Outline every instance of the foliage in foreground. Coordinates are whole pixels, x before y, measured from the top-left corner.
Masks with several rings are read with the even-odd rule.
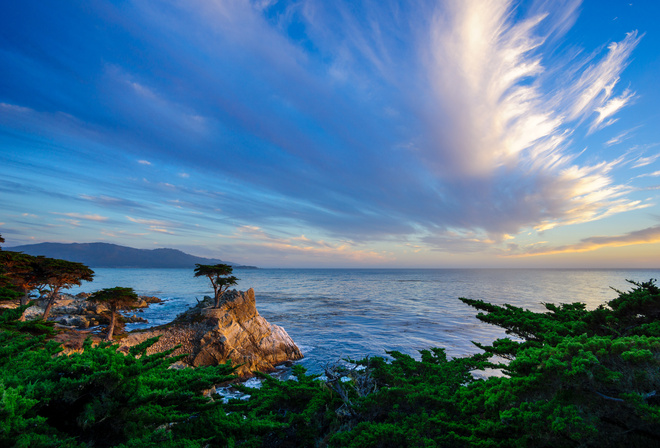
[[[128,356],[118,352],[115,347],[106,343],[93,348],[89,339],[85,344],[83,353],[62,355],[59,343],[45,341],[45,336],[34,336],[10,329],[6,326],[0,333],[0,446],[41,447],[119,446],[124,443],[130,446],[203,446],[204,437],[181,438],[177,431],[204,414],[213,413],[219,404],[202,395],[200,391],[232,378],[232,369],[228,364],[210,368],[175,370],[167,368],[176,358],[166,358],[167,353],[146,356],[146,347],[156,341],[150,340],[133,348]],[[20,309],[5,312],[20,315]]]
[[[546,305],[547,313],[536,313],[510,306],[497,306],[479,301],[461,299],[482,312],[477,318],[506,329],[513,338],[501,339],[482,347],[484,354],[449,360],[441,348],[421,352],[421,361],[397,352],[390,352],[391,360],[377,357],[356,362],[361,368],[327,368],[325,382],[294,366],[295,380],[279,381],[266,376],[260,390],[237,386],[253,396],[247,401],[234,400],[226,404],[203,397],[199,391],[227,379],[230,367],[167,370],[173,359],[158,355],[146,356],[142,346],[126,357],[110,346],[86,347],[85,353],[54,357],[60,347],[41,336],[26,335],[7,318],[0,325],[0,446],[224,447],[229,446],[260,447],[600,447],[660,446],[660,345],[660,291],[653,281],[639,283],[602,307],[590,311],[582,304]],[[484,379],[472,374],[489,367],[501,368],[506,375]],[[505,358],[506,364],[493,364],[490,360]]]
[[[272,392],[254,395],[244,406],[251,412],[277,409],[280,422],[286,420],[288,437],[309,431],[310,423],[318,433],[314,442],[291,444],[286,438],[272,439],[265,446],[316,446],[362,447],[579,447],[660,446],[660,369],[660,291],[653,281],[634,284],[634,288],[591,312],[581,303],[557,305],[547,304],[545,313],[536,313],[512,306],[497,306],[479,301],[461,299],[482,312],[477,318],[504,328],[516,338],[496,340],[491,346],[481,346],[486,353],[464,358],[448,359],[442,349],[423,350],[419,361],[398,352],[390,352],[391,361],[380,358],[359,361],[365,370],[345,370],[345,382],[334,380],[339,377],[336,370],[327,372],[328,382],[317,384],[315,398],[306,397],[308,404],[321,400],[312,416],[310,406],[299,412],[284,400],[268,405]],[[480,379],[471,373],[488,367],[503,368],[504,376]],[[505,365],[488,362],[495,354],[509,360]],[[280,393],[286,388],[282,383],[273,383]],[[302,393],[296,389],[288,389],[289,393]],[[285,395],[289,401],[296,401],[289,395]]]

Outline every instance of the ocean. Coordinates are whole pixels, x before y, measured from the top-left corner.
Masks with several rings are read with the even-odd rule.
[[[366,356],[386,356],[386,351],[395,350],[417,357],[419,350],[435,347],[444,347],[450,356],[460,356],[479,352],[471,341],[486,343],[505,335],[502,329],[480,322],[475,317],[477,311],[459,301],[459,297],[480,299],[497,304],[510,304],[536,311],[544,310],[543,303],[558,303],[585,302],[590,310],[618,295],[614,289],[629,290],[631,286],[626,280],[644,281],[660,277],[660,270],[564,269],[266,269],[238,270],[233,273],[240,279],[236,289],[244,290],[254,287],[258,312],[271,323],[282,326],[303,351],[305,358],[299,362],[313,373],[321,373],[324,366],[345,358],[360,359]],[[97,269],[93,282],[65,291],[75,294],[82,291],[91,292],[104,288],[118,286],[133,287],[139,295],[157,296],[164,301],[137,314],[149,320],[149,324],[129,324],[128,330],[166,323],[206,295],[213,295],[208,279],[194,277],[193,269]]]

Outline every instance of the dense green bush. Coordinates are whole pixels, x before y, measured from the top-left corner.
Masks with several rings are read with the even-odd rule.
[[[290,404],[290,394],[301,394],[295,389],[287,390],[286,398],[275,395],[268,389],[254,395],[243,407],[258,416],[277,408],[278,415],[288,415],[287,437],[309,431],[308,424],[316,422],[316,442],[297,439],[301,446],[374,447],[577,447],[660,446],[660,398],[655,394],[660,387],[659,291],[654,282],[639,283],[607,304],[590,311],[581,303],[557,305],[547,304],[545,313],[536,313],[512,306],[498,306],[479,301],[461,299],[483,312],[477,316],[483,321],[503,328],[515,338],[495,340],[491,346],[481,346],[486,353],[463,358],[448,359],[441,348],[421,352],[421,361],[397,352],[389,353],[392,359],[375,358],[359,361],[365,370],[345,370],[347,382],[331,382],[334,372],[327,372],[328,381],[315,386],[315,398],[302,395],[308,403],[325,402],[326,406],[316,406],[316,417],[310,416],[311,406],[302,410]],[[502,375],[482,379],[472,373],[489,367],[502,369]],[[270,438],[265,446],[293,446],[283,438]],[[504,362],[493,363],[488,360],[504,358]],[[336,410],[333,417],[327,408]],[[327,387],[335,394],[328,394]]]
[[[34,336],[10,329],[0,330],[0,386],[1,394],[0,419],[0,446],[38,447],[45,446],[115,446],[125,443],[135,444],[142,440],[159,443],[178,439],[178,428],[221,405],[200,394],[202,390],[232,378],[232,368],[228,365],[208,368],[175,370],[167,368],[176,358],[165,358],[169,353],[146,356],[145,351],[152,340],[133,348],[129,355],[118,353],[115,346],[103,344],[93,348],[89,339],[85,344],[83,352],[62,356],[60,344],[46,341],[46,335]],[[200,441],[203,437],[190,440]]]
[[[449,359],[442,349],[424,350],[419,360],[398,352],[389,352],[390,359],[378,357],[354,362],[359,368],[329,366],[324,380],[296,365],[293,380],[280,381],[264,375],[261,389],[235,386],[252,396],[249,400],[233,400],[227,403],[204,396],[201,391],[231,378],[231,366],[175,370],[167,368],[175,359],[163,354],[147,356],[145,350],[151,340],[124,356],[109,344],[93,347],[87,342],[84,352],[61,356],[59,345],[47,340],[52,330],[48,325],[16,322],[23,309],[5,311],[0,317],[0,446],[37,447],[229,447],[579,447],[660,446],[660,329],[660,292],[654,282],[634,283],[632,289],[592,311],[580,303],[546,306],[547,312],[536,313],[512,306],[498,306],[475,300],[460,299],[479,310],[478,319],[505,329],[511,337],[480,346],[485,353],[468,357]],[[485,368],[501,369],[501,375],[485,377]]]

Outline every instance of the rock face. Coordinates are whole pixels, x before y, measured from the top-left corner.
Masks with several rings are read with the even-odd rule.
[[[178,317],[171,325],[145,331],[130,333],[128,337],[122,340],[120,350],[125,350],[155,336],[160,336],[159,341],[148,349],[147,354],[160,352],[181,345],[173,354],[189,354],[182,362],[192,366],[201,366],[216,365],[231,360],[232,364],[238,365],[237,374],[243,378],[255,371],[268,372],[274,370],[276,365],[303,358],[303,354],[283,328],[269,323],[257,312],[254,291],[250,289],[244,293],[235,290],[227,292],[220,307],[216,309],[203,306],[211,304],[208,300]]]

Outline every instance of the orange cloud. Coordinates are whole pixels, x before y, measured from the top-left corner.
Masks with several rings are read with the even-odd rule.
[[[159,220],[133,218],[129,216],[126,216],[127,219],[132,222],[140,224],[144,224],[152,226],[158,226],[163,227],[171,225],[171,224],[165,221]]]
[[[284,253],[293,253],[327,257],[334,256],[349,260],[360,261],[385,261],[391,259],[387,255],[382,253],[371,250],[362,250],[356,248],[356,244],[350,241],[341,241],[337,243],[333,243],[322,240],[313,240],[303,235],[294,237],[284,238],[278,237],[265,232],[259,227],[246,225],[238,228],[236,233],[232,235],[219,235],[225,238],[229,238],[244,241],[247,246],[255,246],[265,248]]]
[[[597,236],[583,239],[579,243],[554,247],[549,247],[545,246],[533,248],[524,253],[503,255],[505,257],[527,257],[545,255],[585,252],[592,251],[608,247],[621,247],[634,245],[660,243],[660,225],[651,227],[621,235],[609,236]]]
[[[65,216],[72,218],[93,221],[101,222],[106,221],[110,218],[95,214],[91,214],[69,213],[62,213],[52,212],[52,214],[60,215]]]

